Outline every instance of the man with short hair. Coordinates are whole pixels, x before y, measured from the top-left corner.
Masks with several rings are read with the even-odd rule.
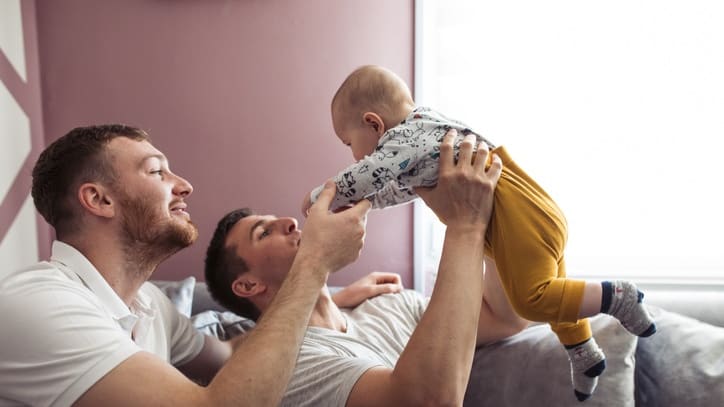
[[[472,136],[463,139],[457,164],[453,156],[454,129],[446,135],[440,147],[440,165],[439,182],[434,189],[417,188],[417,192],[447,227],[436,284],[431,297],[427,299],[412,291],[376,297],[351,310],[342,311],[332,302],[327,287],[322,288],[312,313],[294,373],[282,403],[286,406],[298,406],[461,405],[469,376],[475,347],[507,337],[523,329],[528,323],[516,315],[504,294],[493,262],[482,270],[485,233],[492,209],[493,191],[501,172],[501,162],[495,155],[489,168],[485,168],[488,152],[482,144],[474,154]],[[298,241],[309,234],[307,225],[303,235],[295,219],[256,214],[248,209],[231,212],[220,221],[207,251],[206,280],[212,295],[226,307],[251,318],[261,315],[263,321],[293,263],[299,255]]]
[[[146,405],[165,406],[276,405],[280,401],[294,366],[309,316],[329,273],[336,271],[358,258],[363,243],[368,203],[363,202],[341,213],[333,214],[327,210],[335,186],[329,182],[321,203],[316,205],[307,224],[307,231],[288,273],[256,330],[242,339],[226,342],[200,334],[156,287],[147,282],[158,265],[172,254],[194,242],[198,235],[185,202],[193,190],[190,183],[170,170],[167,158],[151,144],[145,131],[122,125],[105,125],[76,128],[50,145],[41,153],[33,171],[32,197],[39,212],[55,228],[57,240],[53,242],[51,259],[23,270],[4,272],[0,282],[0,405],[67,406],[135,406]],[[186,376],[210,383],[205,388],[191,381]]]

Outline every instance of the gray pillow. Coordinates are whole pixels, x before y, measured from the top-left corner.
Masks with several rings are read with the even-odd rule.
[[[255,325],[254,321],[241,317],[233,313],[227,311],[223,312],[213,310],[209,310],[194,315],[191,319],[196,329],[201,332],[207,335],[216,337],[222,340],[228,340],[238,335],[243,334],[251,330]]]
[[[190,317],[193,303],[193,297],[195,282],[196,282],[195,277],[191,276],[179,281],[156,280],[152,281],[171,301],[175,306],[179,312],[188,317]]]
[[[464,406],[494,406],[499,407],[542,406],[610,407],[634,406],[634,354],[638,338],[630,334],[613,318],[607,315],[599,315],[590,319],[594,337],[607,356],[607,368],[599,378],[598,385],[592,397],[581,404],[576,398],[572,388],[568,358],[563,347],[547,325],[536,325],[506,340],[478,349],[475,354],[473,367],[464,402]]]
[[[724,328],[712,325],[656,307],[649,307],[656,321],[658,331],[654,336],[640,340],[637,352],[636,385],[636,406],[675,407],[724,406]]]

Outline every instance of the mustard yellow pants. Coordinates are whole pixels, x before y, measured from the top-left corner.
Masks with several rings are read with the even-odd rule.
[[[583,296],[585,281],[566,278],[564,257],[563,253],[567,238],[567,224],[562,212],[548,194],[513,161],[502,146],[493,150],[503,161],[503,170],[495,191],[493,215],[486,236],[486,253],[495,260],[507,297],[518,314],[528,320],[549,323],[563,345],[571,345],[583,342],[592,336],[588,319],[577,319]]]

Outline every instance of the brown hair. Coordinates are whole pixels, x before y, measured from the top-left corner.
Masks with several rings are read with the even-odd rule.
[[[388,69],[374,65],[365,65],[354,70],[342,83],[332,99],[331,106],[333,117],[339,115],[339,119],[347,125],[357,122],[362,125],[362,114],[368,111],[374,112],[381,116],[385,123],[386,128],[394,127],[407,115],[407,107],[411,108],[415,105],[409,89],[401,78]]]
[[[75,190],[81,183],[99,181],[109,183],[115,182],[116,175],[105,154],[105,146],[116,137],[126,137],[138,141],[149,140],[148,134],[141,129],[119,124],[109,124],[75,128],[49,145],[40,155],[32,171],[32,188],[31,192],[36,209],[50,225],[54,227],[58,236],[72,231],[77,226],[76,221],[77,211],[72,203]]]
[[[231,230],[241,219],[254,214],[250,208],[241,208],[230,212],[220,219],[207,249],[205,261],[205,280],[211,296],[220,304],[236,314],[256,321],[260,315],[260,310],[248,299],[236,296],[232,290],[232,284],[239,275],[248,271],[248,267],[245,261],[236,254],[236,245],[227,246],[226,242],[228,234]]]

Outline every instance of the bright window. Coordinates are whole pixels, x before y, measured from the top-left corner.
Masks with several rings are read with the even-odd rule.
[[[567,216],[570,235],[566,252],[568,273],[572,276],[711,281],[724,278],[724,49],[724,3],[718,0],[564,1],[517,0],[500,2],[465,0],[417,0],[416,91],[417,104],[432,106],[471,125],[495,143],[506,145],[514,158],[552,195]],[[443,229],[420,204],[416,208],[418,275],[435,271]]]

